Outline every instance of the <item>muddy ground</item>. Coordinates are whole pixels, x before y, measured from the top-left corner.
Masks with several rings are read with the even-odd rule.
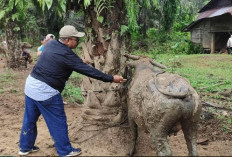
[[[0,150],[0,156],[18,156],[18,147],[20,131],[23,118],[24,106],[24,88],[25,80],[32,68],[34,63],[33,63],[26,69],[16,70],[13,72],[15,76],[14,81],[12,82],[1,83],[0,90]],[[123,127],[114,127],[100,131],[94,136],[90,138],[87,133],[78,131],[80,126],[76,126],[81,120],[81,113],[82,105],[76,105],[68,102],[65,107],[69,128],[70,138],[74,147],[81,147],[83,151],[81,156],[125,156],[130,142],[130,135],[125,123]],[[204,107],[204,111],[199,128],[198,144],[199,156],[232,156],[232,135],[223,131],[222,122],[216,119],[214,115],[208,113],[209,108]],[[45,123],[42,115],[37,123],[38,127],[38,136],[35,144],[40,147],[40,151],[39,151],[30,155],[35,156],[57,156],[57,154]],[[139,156],[155,156],[156,150],[152,144],[148,134],[140,131],[141,132],[138,140],[136,155]],[[180,156],[184,156],[188,155],[186,144],[182,132],[179,132],[176,137],[172,136],[169,138],[173,153],[173,155]],[[4,66],[4,59],[0,57],[0,77],[4,74],[6,70]],[[77,143],[77,139],[72,137],[78,137],[81,142]]]

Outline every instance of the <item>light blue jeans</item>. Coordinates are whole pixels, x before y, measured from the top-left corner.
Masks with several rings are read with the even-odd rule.
[[[41,113],[45,120],[51,136],[54,142],[57,152],[59,156],[64,156],[70,153],[73,149],[70,143],[68,135],[68,130],[66,114],[65,114],[63,101],[61,95],[62,94],[58,94],[45,101],[36,101],[32,99],[27,96],[25,96],[25,111],[24,116],[21,133],[20,136],[20,140],[19,144],[20,150],[31,150],[35,143],[35,142],[37,135],[37,128],[36,123]]]

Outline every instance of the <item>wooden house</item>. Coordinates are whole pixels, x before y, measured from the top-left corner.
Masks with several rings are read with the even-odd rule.
[[[215,51],[219,51],[226,48],[226,44],[228,39],[232,34],[232,0],[212,0],[200,10],[197,18],[195,21],[185,28],[182,30],[186,32],[189,31],[191,32],[191,42],[201,44],[204,49],[208,49],[211,53],[215,53]]]

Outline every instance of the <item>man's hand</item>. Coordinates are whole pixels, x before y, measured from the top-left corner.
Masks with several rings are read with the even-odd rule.
[[[114,77],[113,82],[118,83],[123,83],[127,81],[127,79],[125,79],[121,76],[117,75],[112,76]]]

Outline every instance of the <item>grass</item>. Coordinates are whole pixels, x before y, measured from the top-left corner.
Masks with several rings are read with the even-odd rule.
[[[73,72],[68,81],[63,92],[62,91],[62,96],[68,100],[69,102],[81,104],[84,102],[84,98],[82,97],[82,93],[80,87],[79,87],[82,75],[75,72]]]
[[[228,89],[232,89],[232,55],[225,55],[217,54],[219,55],[206,54],[202,54],[198,55],[194,54],[195,55],[158,55],[154,57],[157,62],[160,62],[170,67],[166,70],[170,72],[176,73],[188,79],[193,87],[200,93],[206,96],[202,96],[202,99],[208,101],[213,101],[217,100],[217,105],[228,108],[232,108],[231,102],[232,98],[227,98],[227,101],[221,101],[225,98],[217,93],[222,92]],[[209,112],[210,111],[218,115],[218,119],[222,120],[221,130],[226,133],[231,133],[232,123],[232,119],[230,115],[225,116],[221,113],[216,110],[210,108]],[[205,93],[211,93],[208,95]]]
[[[222,120],[221,130],[227,133],[231,133],[232,123],[232,118],[227,116],[220,115],[219,114],[217,118],[221,120]]]
[[[200,54],[196,55],[161,55],[157,55],[156,57],[156,61],[161,62],[169,67],[168,71],[179,74],[180,75],[188,79],[192,85],[192,86],[198,90],[204,89],[205,92],[215,92],[222,91],[226,89],[232,89],[232,63],[231,65],[232,60],[232,56],[228,55],[213,55],[203,54],[199,55]]]
[[[0,74],[0,85],[2,86],[7,83],[7,84],[12,83],[12,82],[15,78],[15,75],[14,75],[12,70],[8,70],[5,72]]]
[[[8,85],[13,84],[16,76],[14,74],[12,70],[8,70],[3,73],[0,73],[0,88],[1,86],[0,90],[0,94],[4,93],[5,89],[5,85],[6,85],[10,86]]]
[[[3,92],[4,94],[4,89],[2,88],[0,88],[0,96]]]

